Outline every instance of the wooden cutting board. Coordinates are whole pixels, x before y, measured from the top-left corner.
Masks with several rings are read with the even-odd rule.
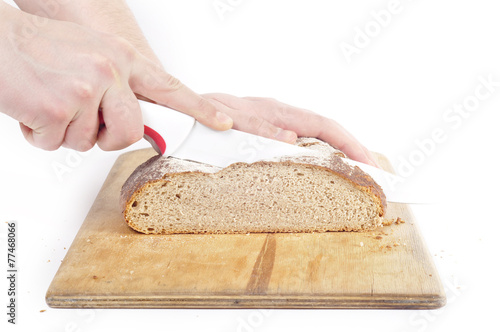
[[[403,204],[388,204],[388,219],[399,217],[406,222],[383,227],[369,233],[338,232],[305,234],[191,235],[143,235],[129,228],[123,220],[118,202],[121,186],[135,168],[155,153],[151,148],[127,153],[120,156],[113,167],[52,282],[46,294],[46,301],[50,307],[165,308],[368,308],[428,309],[442,307],[447,300],[437,272],[408,206]],[[377,155],[380,164],[386,169],[393,170],[384,156]]]

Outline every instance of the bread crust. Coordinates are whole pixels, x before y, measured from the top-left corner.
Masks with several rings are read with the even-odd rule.
[[[289,156],[267,161],[260,161],[253,164],[259,164],[268,165],[272,164],[281,165],[303,165],[315,167],[329,171],[347,180],[359,189],[370,195],[375,202],[377,202],[379,216],[384,217],[387,205],[385,195],[382,189],[371,177],[356,166],[354,167],[344,162],[341,157],[343,154],[326,143],[313,138],[302,138],[297,141],[296,145],[323,152],[320,157],[316,155]],[[168,181],[173,177],[192,172],[203,173],[218,173],[222,168],[195,162],[168,157],[163,157],[158,155],[151,158],[139,166],[130,176],[124,184],[121,190],[120,202],[125,220],[130,224],[127,219],[127,213],[135,199],[135,196],[157,181]],[[225,169],[235,168],[242,163],[235,163]]]

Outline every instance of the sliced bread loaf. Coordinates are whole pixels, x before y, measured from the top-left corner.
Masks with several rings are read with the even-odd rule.
[[[121,192],[121,201],[124,217],[129,226],[140,232],[148,234],[197,233],[298,232],[355,231],[371,230],[381,225],[386,207],[385,196],[379,185],[368,175],[356,167],[351,167],[342,161],[343,154],[329,145],[316,139],[300,138],[296,144],[320,152],[320,155],[283,157],[276,160],[263,161],[250,164],[244,163],[233,164],[223,169],[209,165],[168,157],[155,156],[138,167],[123,185]]]

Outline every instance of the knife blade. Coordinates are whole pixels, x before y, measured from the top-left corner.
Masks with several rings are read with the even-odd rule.
[[[144,138],[149,141],[155,150],[162,155],[204,163],[220,167],[225,167],[237,162],[253,163],[262,160],[301,154],[310,156],[316,154],[317,151],[235,130],[218,131],[207,127],[197,121],[193,117],[160,105],[143,101],[139,101],[143,116],[144,130]],[[411,191],[402,189],[398,184],[406,182],[403,178],[380,169],[363,163],[344,158],[344,161],[352,166],[356,166],[372,177],[382,188],[388,202],[413,203],[424,203],[420,195],[413,195]]]
[[[152,145],[159,154],[205,163],[220,167],[225,167],[237,162],[253,163],[260,160],[271,159],[277,157],[301,154],[311,154],[311,150],[290,144],[235,130],[218,131],[205,126],[197,121],[193,117],[160,105],[139,101],[142,111],[144,126],[144,136]]]

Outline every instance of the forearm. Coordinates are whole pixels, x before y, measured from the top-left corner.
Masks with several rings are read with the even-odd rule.
[[[20,11],[1,0],[0,1],[0,30],[2,33],[1,37],[5,37],[6,31],[9,29],[7,28],[14,20],[18,19],[17,14],[21,14],[21,12]]]
[[[161,66],[161,64],[143,34],[131,11],[124,0],[88,0],[70,1],[72,0],[58,1],[24,0],[14,0],[21,9],[29,13],[54,19],[73,22],[83,26],[122,37],[128,41],[142,54]]]

